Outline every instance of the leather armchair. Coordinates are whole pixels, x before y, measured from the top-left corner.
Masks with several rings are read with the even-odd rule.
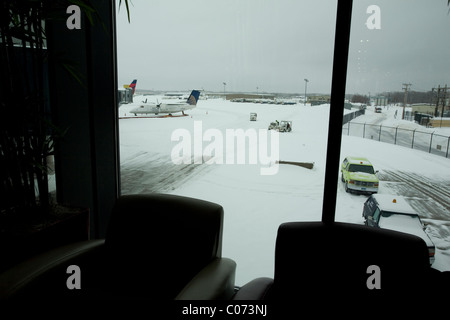
[[[172,195],[153,194],[151,195],[128,195],[120,197],[113,209],[105,239],[77,243],[50,251],[24,262],[0,275],[0,298],[35,298],[124,299],[150,299],[154,300],[191,299],[230,299],[234,293],[234,285],[236,265],[233,260],[222,257],[223,207],[214,203],[191,198]],[[81,289],[68,290],[66,283],[69,275],[66,268],[71,265],[80,266],[81,282]]]
[[[306,306],[310,303],[331,306],[357,306],[359,301],[362,305],[385,301],[396,302],[413,301],[427,292],[448,286],[449,274],[430,268],[427,246],[421,238],[409,234],[388,230],[347,223],[299,222],[289,222],[279,226],[276,243],[274,278],[257,278],[242,286],[233,298],[235,300],[263,300],[280,307],[277,312],[297,312],[300,305]],[[375,279],[374,271],[368,267],[373,265],[380,267],[379,278]],[[377,279],[382,289],[369,288]]]

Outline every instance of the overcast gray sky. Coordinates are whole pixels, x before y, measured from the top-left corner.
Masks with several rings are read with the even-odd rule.
[[[118,58],[119,84],[128,84],[134,79],[138,79],[138,88],[154,90],[180,90],[203,89],[209,91],[223,91],[225,81],[227,91],[244,91],[304,93],[305,78],[309,79],[308,93],[330,93],[337,2],[333,0],[233,0],[132,0],[130,6],[131,24],[127,20],[125,8],[122,4],[117,16]],[[394,0],[374,1],[354,0],[347,86],[347,93],[373,94],[384,91],[400,91],[403,83],[412,83],[411,90],[426,91],[437,85],[450,84],[450,17],[446,0]],[[379,20],[369,20],[378,23],[381,29],[369,29],[365,23],[374,14],[365,12],[370,5],[376,5],[380,8]]]

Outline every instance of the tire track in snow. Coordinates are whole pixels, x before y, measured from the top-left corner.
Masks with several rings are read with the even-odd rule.
[[[419,200],[423,200],[423,203],[420,208],[423,213],[428,212],[425,218],[433,218],[443,220],[450,220],[450,205],[449,201],[450,197],[450,180],[438,180],[419,174],[413,172],[382,170],[378,175],[380,180],[383,181],[388,188],[393,190],[397,194],[411,198],[411,205],[419,206]],[[431,204],[427,197],[433,200]]]
[[[155,157],[147,153],[138,153],[135,157],[121,164],[121,194],[161,193],[173,190],[182,184],[193,175],[197,175],[206,170],[207,165],[201,164],[175,164],[168,158]]]

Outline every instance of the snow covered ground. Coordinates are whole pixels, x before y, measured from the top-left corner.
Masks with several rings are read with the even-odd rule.
[[[237,263],[236,285],[242,285],[259,276],[273,277],[275,243],[277,228],[281,223],[291,221],[317,221],[321,219],[326,158],[329,106],[277,105],[229,102],[221,99],[199,100],[196,108],[188,111],[189,116],[168,118],[138,118],[128,113],[133,105],[122,105],[119,110],[121,118],[119,125],[121,156],[122,194],[153,192],[163,192],[193,197],[218,203],[224,207],[223,256],[234,259]],[[433,266],[440,270],[450,270],[450,215],[449,211],[450,183],[449,159],[417,150],[367,139],[343,135],[341,159],[348,155],[367,157],[385,180],[381,179],[379,193],[404,193],[427,225],[427,231],[436,246],[436,260]],[[292,133],[279,133],[279,159],[283,161],[314,162],[313,169],[281,164],[274,175],[261,175],[260,169],[266,166],[260,161],[255,164],[209,164],[173,164],[171,153],[180,141],[172,141],[175,130],[186,129],[194,140],[201,123],[201,134],[222,132],[225,140],[227,129],[239,129],[262,132],[275,120],[289,120],[293,122]],[[362,206],[368,196],[345,193],[342,183],[336,180],[338,187],[336,220],[362,224]],[[369,108],[364,116],[357,118],[352,121],[388,121],[391,126],[396,107],[391,107],[389,111],[377,115]],[[425,180],[430,188],[438,187],[443,196],[438,198],[430,198],[422,186],[412,194],[410,184],[420,184]],[[248,154],[261,149],[262,139],[255,145],[247,145]],[[257,121],[249,121],[250,112],[257,112]],[[213,140],[207,141],[203,135],[203,147],[211,146]],[[133,101],[141,101],[145,98],[137,96]]]

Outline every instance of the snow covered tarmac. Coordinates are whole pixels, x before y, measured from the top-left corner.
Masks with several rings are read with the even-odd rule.
[[[224,207],[225,215],[223,241],[223,256],[233,258],[237,263],[236,285],[241,285],[259,276],[273,277],[273,263],[276,234],[279,224],[289,221],[312,221],[321,219],[327,143],[329,105],[313,106],[236,103],[219,99],[200,100],[196,108],[189,111],[188,117],[122,119],[119,124],[120,134],[122,194],[154,192],[163,192],[194,197],[218,203]],[[176,129],[185,129],[193,133],[195,121],[201,121],[203,130],[216,129],[224,133],[228,129],[267,129],[270,122],[276,120],[293,120],[293,132],[279,134],[279,159],[284,161],[314,162],[313,170],[291,165],[280,165],[276,175],[260,175],[261,164],[173,164],[170,154],[177,143],[170,139]],[[343,135],[341,159],[348,155],[364,156],[370,159],[376,169],[386,176],[393,172],[418,173],[429,178],[435,184],[439,184],[444,192],[449,192],[450,173],[448,169],[449,159],[404,147]],[[426,204],[415,207],[428,224],[427,229],[437,249],[435,267],[440,270],[450,270],[450,213],[444,204],[438,214],[429,216],[427,206],[437,207],[426,195],[414,195],[414,202]],[[362,224],[362,205],[368,196],[345,193],[342,183],[336,181],[339,185],[335,220]],[[402,192],[392,182],[380,180],[380,193]],[[119,110],[121,115],[131,117],[127,112],[132,106],[122,105]],[[249,121],[250,111],[258,114],[257,121]]]

